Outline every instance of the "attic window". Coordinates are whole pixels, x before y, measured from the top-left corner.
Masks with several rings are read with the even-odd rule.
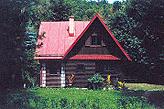
[[[97,34],[95,33],[93,33],[92,36],[91,41],[91,45],[101,45],[101,41]]]

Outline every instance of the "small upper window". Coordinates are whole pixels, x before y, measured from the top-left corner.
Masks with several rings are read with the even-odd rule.
[[[94,45],[101,45],[101,41],[97,34],[95,33],[92,34],[92,38],[91,42],[92,40],[91,44]]]

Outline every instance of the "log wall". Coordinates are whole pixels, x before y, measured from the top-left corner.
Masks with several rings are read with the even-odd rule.
[[[46,86],[51,87],[61,87],[61,77],[60,76],[62,75],[58,74],[53,74],[47,73],[46,76]]]
[[[68,85],[68,76],[71,76],[69,75],[74,74],[75,76],[75,78],[73,86],[76,87],[87,87],[88,83],[88,78],[92,76],[95,72],[95,62],[89,61],[68,61],[66,64],[66,69],[65,67],[66,75],[66,85]],[[83,64],[84,66],[84,71],[78,71],[77,67],[78,65],[79,64]]]
[[[103,79],[107,79],[107,76],[109,72],[113,75],[115,76],[119,76],[121,73],[121,69],[119,67],[118,62],[100,61],[69,61],[65,62],[65,74],[66,88],[68,85],[68,77],[72,74],[76,75],[75,76],[75,79],[73,83],[73,87],[87,87],[88,85],[88,78],[89,78],[95,74],[95,72],[99,73],[105,78]],[[60,68],[56,70],[59,71],[55,74],[52,74],[49,72],[46,73],[46,86],[49,87],[61,87],[61,77]],[[84,66],[84,70],[83,71],[79,71],[77,68],[78,65],[82,65]],[[104,65],[106,65],[109,64],[109,71],[107,70],[106,72],[104,69]],[[56,65],[51,65],[54,66]]]

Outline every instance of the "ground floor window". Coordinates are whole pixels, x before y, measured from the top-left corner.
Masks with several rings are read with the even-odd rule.
[[[47,65],[47,73],[54,74],[58,74],[59,73],[61,69],[60,70],[61,66],[61,63],[59,62],[48,62]]]

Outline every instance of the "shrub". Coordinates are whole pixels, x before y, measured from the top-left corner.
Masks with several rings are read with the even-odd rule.
[[[90,87],[88,88],[94,89],[98,89],[102,88],[102,86],[104,79],[99,73],[94,74],[91,78],[88,79],[88,80],[90,84]]]

